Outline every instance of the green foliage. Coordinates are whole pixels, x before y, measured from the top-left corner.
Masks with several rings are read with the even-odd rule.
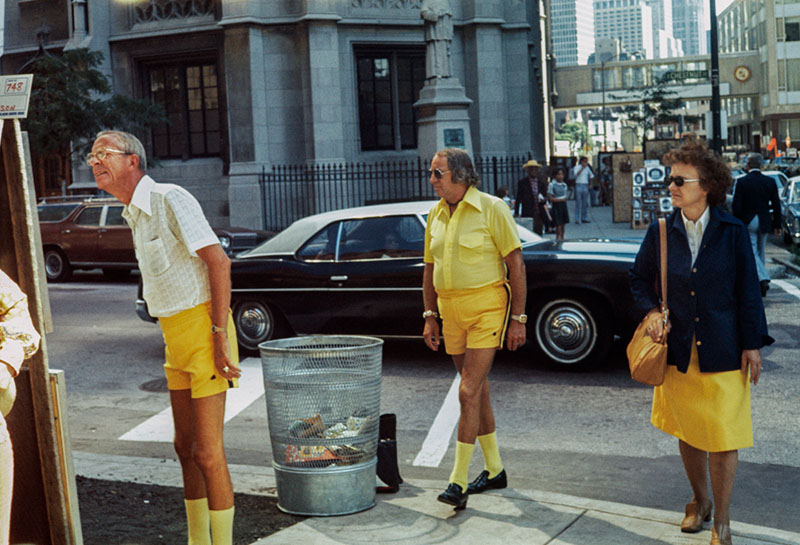
[[[44,55],[34,59],[30,69],[34,76],[28,116],[23,122],[24,129],[28,131],[32,150],[41,155],[68,148],[71,142],[76,144],[75,152],[82,155],[89,148],[96,133],[105,129],[119,129],[141,135],[154,125],[166,122],[166,115],[160,106],[151,104],[146,101],[117,95],[108,96],[112,89],[108,78],[97,68],[102,62],[104,57],[102,52],[85,49],[66,50],[61,56]]]
[[[642,130],[642,142],[646,140],[647,134],[659,124],[680,121],[680,112],[685,106],[683,99],[679,98],[674,90],[669,87],[670,80],[661,77],[653,85],[630,90],[626,96],[612,94],[611,97],[616,100],[630,100],[631,95],[638,100],[638,104],[629,105],[622,107],[623,115],[633,124],[636,131]],[[685,116],[685,121],[692,121],[689,118]]]
[[[584,124],[579,122],[569,122],[561,125],[560,129],[554,135],[556,140],[565,140],[570,142],[570,149],[573,151],[577,151],[583,148],[584,145],[592,146],[592,143],[589,137],[588,127]]]

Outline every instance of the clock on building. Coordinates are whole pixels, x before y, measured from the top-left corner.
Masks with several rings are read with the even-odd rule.
[[[738,81],[742,82],[746,82],[750,78],[751,74],[750,69],[745,66],[737,66],[734,71],[734,76]]]

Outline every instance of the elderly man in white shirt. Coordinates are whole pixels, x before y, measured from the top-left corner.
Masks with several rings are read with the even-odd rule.
[[[223,428],[226,391],[240,378],[235,330],[230,314],[230,262],[209,225],[197,200],[186,190],[176,185],[157,183],[146,175],[146,155],[141,142],[133,135],[120,131],[104,131],[99,133],[87,158],[99,188],[113,195],[126,205],[123,215],[130,226],[143,283],[144,296],[151,314],[159,318],[165,342],[165,368],[175,427],[174,445],[182,467],[190,545],[217,545],[232,544],[234,506],[233,489],[224,451]]]

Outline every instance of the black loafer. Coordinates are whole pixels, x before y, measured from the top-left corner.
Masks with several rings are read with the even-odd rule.
[[[467,494],[477,494],[489,489],[501,489],[507,487],[507,475],[504,468],[500,473],[493,478],[489,479],[488,477],[489,473],[487,470],[482,471],[476,479],[468,485]]]
[[[460,486],[454,483],[450,483],[445,491],[437,497],[437,501],[451,505],[457,510],[463,509],[466,507],[468,496],[465,494]]]

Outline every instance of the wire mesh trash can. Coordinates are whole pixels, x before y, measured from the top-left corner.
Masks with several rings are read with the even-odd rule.
[[[263,373],[279,508],[286,513],[309,515],[344,515],[368,509],[375,504],[375,493],[383,340],[361,336],[307,336],[270,341],[259,344]]]

